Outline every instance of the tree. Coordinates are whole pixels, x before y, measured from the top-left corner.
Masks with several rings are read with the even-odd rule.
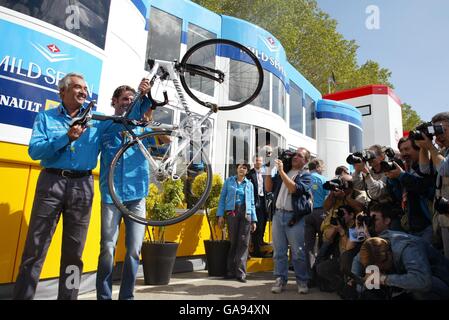
[[[328,93],[328,79],[334,72],[337,82],[334,90],[342,90],[372,84],[383,84],[393,87],[389,80],[392,73],[387,69],[381,68],[377,62],[369,61],[359,67],[357,63],[357,52],[358,46],[354,40],[346,40],[337,30],[337,21],[321,10],[318,6],[316,0],[243,0],[239,1],[231,0],[193,0],[197,3],[219,14],[224,14],[246,20],[263,28],[273,34],[282,44],[286,52],[289,62],[315,86],[321,93]]]
[[[423,122],[420,117],[416,111],[412,109],[412,106],[406,103],[402,103],[402,112],[403,130],[406,131],[410,131],[415,129],[419,124]]]

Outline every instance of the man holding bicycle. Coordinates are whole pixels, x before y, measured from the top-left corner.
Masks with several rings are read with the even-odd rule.
[[[28,151],[30,156],[33,160],[41,160],[40,164],[43,168],[39,176],[26,240],[18,275],[13,294],[13,299],[33,299],[44,261],[53,235],[62,213],[63,216],[63,227],[58,299],[77,299],[79,286],[83,265],[81,258],[87,234],[90,217],[93,194],[93,179],[91,170],[96,167],[99,149],[99,136],[103,127],[99,122],[93,121],[91,126],[76,125],[70,126],[74,118],[84,110],[83,104],[87,97],[87,86],[82,75],[73,73],[69,73],[58,82],[59,91],[62,102],[57,108],[38,113],[35,120]]]
[[[112,295],[112,279],[115,249],[119,233],[120,224],[123,217],[126,228],[126,237],[125,241],[126,251],[122,273],[122,280],[118,299],[134,299],[133,295],[136,276],[140,260],[140,252],[146,226],[133,221],[126,216],[114,205],[109,191],[108,180],[111,162],[120,147],[127,142],[126,130],[121,124],[109,122],[101,138],[101,147],[100,187],[102,199],[101,208],[101,245],[98,265],[96,285],[97,291],[97,300],[110,300]],[[146,212],[145,199],[148,193],[149,177],[149,168],[146,159],[136,146],[126,151],[116,169],[114,177],[115,190],[122,203],[131,211],[138,216],[145,217]],[[131,119],[140,119],[144,116],[151,118],[150,100],[146,96],[151,87],[148,79],[143,79],[139,86],[140,95],[134,103],[135,90],[128,86],[120,86],[114,92],[112,99],[112,105],[117,116],[121,115],[132,107],[129,117]]]

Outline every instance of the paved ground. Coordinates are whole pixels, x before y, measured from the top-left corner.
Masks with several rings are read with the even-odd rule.
[[[138,278],[136,282],[135,295],[135,300],[250,300],[340,300],[337,294],[329,293],[325,293],[321,292],[316,288],[311,289],[308,295],[298,294],[296,284],[294,278],[294,274],[290,271],[289,282],[285,291],[280,294],[272,294],[270,290],[273,283],[273,277],[272,272],[260,272],[249,274],[247,278],[248,283],[241,283],[234,280],[226,280],[216,277],[208,277],[207,271],[197,271],[188,273],[179,273],[173,274],[169,285],[153,286],[144,284],[143,278]],[[96,292],[93,291],[79,296],[79,300],[96,300]],[[118,284],[114,284],[113,289],[113,299],[117,299],[119,290]]]

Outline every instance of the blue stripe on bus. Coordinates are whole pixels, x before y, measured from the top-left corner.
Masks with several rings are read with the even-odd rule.
[[[187,44],[188,38],[188,33],[186,31],[182,31],[181,38],[181,43],[183,44]]]
[[[146,18],[147,8],[145,4],[144,4],[142,0],[132,0],[132,2],[136,7],[142,15],[145,19]]]
[[[362,122],[359,120],[355,118],[345,114],[335,112],[321,111],[317,111],[315,116],[319,119],[332,119],[339,120],[354,124],[360,127],[362,127]]]

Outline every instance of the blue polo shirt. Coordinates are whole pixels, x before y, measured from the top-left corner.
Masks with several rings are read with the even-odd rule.
[[[72,121],[72,119],[62,104],[56,108],[38,113],[34,122],[31,139],[29,145],[28,153],[33,160],[40,160],[41,167],[48,168],[53,168],[71,170],[91,170],[96,167],[98,156],[100,149],[99,145],[101,133],[104,127],[104,123],[94,120],[90,121],[87,129],[77,140],[70,142],[67,132]],[[82,107],[80,113],[86,108]]]
[[[129,201],[141,199],[148,195],[149,179],[149,164],[137,144],[128,149],[116,166],[114,176],[114,184],[117,195],[121,201]],[[101,150],[100,167],[100,188],[102,201],[106,203],[113,203],[112,199],[109,192],[108,180],[110,169],[110,165],[114,157],[120,148],[129,141],[123,133],[127,131],[122,125],[108,121],[101,137],[101,141],[100,146]],[[132,119],[141,119],[144,113],[148,110],[150,103],[149,98],[145,97],[137,103],[128,117]],[[142,128],[136,128],[132,130],[137,134],[142,134]]]
[[[327,181],[325,177],[321,175],[314,171],[315,172],[311,172],[312,184],[312,192],[313,196],[314,208],[322,208],[324,203],[325,198],[326,198],[329,193],[329,191],[324,189],[323,186],[326,181]]]

